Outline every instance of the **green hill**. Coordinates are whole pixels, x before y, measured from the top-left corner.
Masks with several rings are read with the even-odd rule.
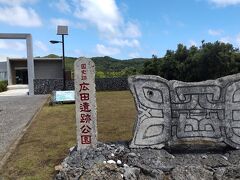
[[[148,60],[148,59],[139,58],[135,59],[122,60],[116,59],[106,56],[104,57],[93,57],[92,59],[94,62],[96,66],[96,70],[99,71],[116,72],[121,71],[126,68],[134,68],[138,71],[142,69],[144,62]]]
[[[150,59],[144,58],[138,58],[123,60],[115,59],[108,56],[103,56],[105,57],[95,57],[91,58],[94,62],[96,66],[96,76],[99,77],[121,77],[140,73],[143,67],[144,62],[152,60],[149,58]],[[73,57],[66,57],[65,60],[65,67],[67,71],[69,71],[73,72],[74,70],[74,63],[77,58]],[[51,55],[45,56],[46,57],[60,57],[53,54],[49,54]]]

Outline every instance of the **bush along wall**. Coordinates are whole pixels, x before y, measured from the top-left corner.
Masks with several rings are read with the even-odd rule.
[[[7,85],[8,85],[7,81],[0,81],[0,92],[6,91],[7,89]]]
[[[95,80],[96,86],[96,90],[99,91],[112,91],[127,90],[129,89],[128,84],[127,78],[98,78]],[[63,89],[63,80],[61,79],[35,79],[34,82],[34,94],[51,94],[53,90],[54,91],[61,90]],[[66,83],[66,90],[74,90],[74,80],[67,80]]]

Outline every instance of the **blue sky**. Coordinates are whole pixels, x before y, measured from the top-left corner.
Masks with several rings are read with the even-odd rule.
[[[56,29],[57,25],[69,25],[69,35],[65,37],[66,56],[80,57],[81,56],[91,57],[96,56],[111,56],[115,58],[125,59],[139,57],[151,57],[153,53],[159,57],[163,56],[168,49],[175,50],[178,44],[182,43],[188,46],[194,45],[198,47],[203,39],[206,42],[213,42],[217,40],[231,43],[236,47],[240,47],[240,23],[237,21],[240,16],[240,0],[47,0],[0,0],[0,33],[31,33],[33,37],[34,51],[34,56],[43,56],[51,53],[61,55],[61,44],[50,44],[48,40],[60,40],[61,37],[56,35]],[[0,59],[2,60],[6,57],[26,57],[25,41],[21,40],[0,40]]]

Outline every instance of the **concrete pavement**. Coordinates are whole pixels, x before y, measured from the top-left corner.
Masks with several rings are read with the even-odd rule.
[[[5,91],[0,93],[0,97],[3,96],[27,96],[29,91],[29,89],[13,89],[15,90],[11,90]]]
[[[8,85],[8,90],[0,93],[0,97],[3,96],[27,96],[29,94],[29,90],[28,85]]]
[[[29,124],[36,113],[42,106],[46,101],[48,97],[49,96],[43,95],[39,96],[0,96],[0,162],[10,147],[16,140],[21,134],[24,128]]]

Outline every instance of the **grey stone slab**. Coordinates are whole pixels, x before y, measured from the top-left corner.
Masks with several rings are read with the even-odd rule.
[[[95,77],[95,65],[93,61],[89,59],[85,58],[81,58],[76,61],[74,66],[75,70],[74,69],[75,75],[75,92],[76,114],[77,134],[77,138],[78,150],[84,149],[88,147],[96,147],[97,143],[97,121],[96,100]]]
[[[130,147],[137,148],[144,147],[161,148],[164,146],[179,143],[206,144],[210,142],[213,143],[223,142],[235,148],[240,148],[240,74],[223,77],[215,80],[211,80],[200,82],[194,82],[188,83],[174,80],[169,81],[158,76],[135,76],[129,77],[129,86],[134,97],[138,114],[137,121],[132,142]]]

